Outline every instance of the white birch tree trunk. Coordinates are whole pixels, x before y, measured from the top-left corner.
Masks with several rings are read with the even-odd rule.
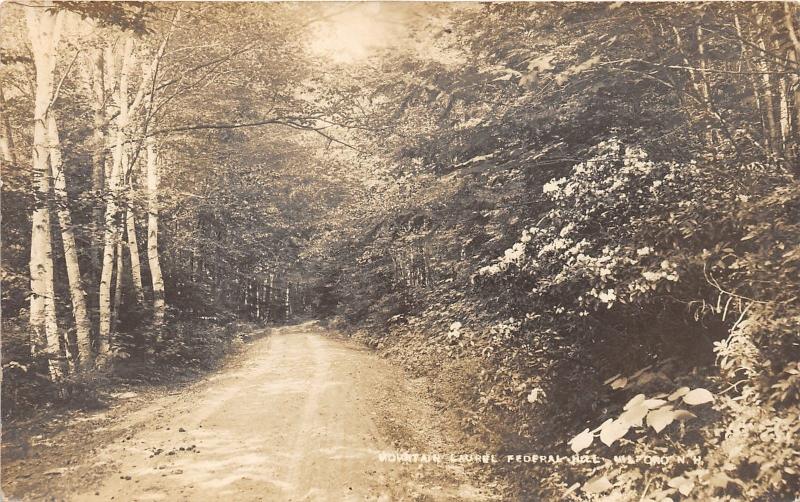
[[[135,214],[129,197],[128,199],[129,203],[126,209],[126,224],[129,254],[131,265],[131,274],[136,301],[139,306],[144,305],[144,294],[141,270],[141,265],[136,231]],[[132,187],[129,183],[128,188],[128,194],[132,195]],[[126,154],[124,158],[126,165],[128,156]]]
[[[262,299],[260,293],[260,287],[257,281],[255,284],[255,299],[256,315],[256,319],[259,320],[261,319],[261,307]]]
[[[109,197],[105,214],[103,262],[99,288],[99,335],[98,352],[103,355],[108,351],[112,327],[112,305],[111,286],[114,267],[115,249],[120,239],[120,209],[119,205],[123,187],[123,155],[126,138],[126,130],[128,123],[128,81],[131,55],[133,44],[130,35],[126,35],[123,45],[122,54],[122,61],[119,78],[119,86],[116,99],[119,110],[116,123],[116,142],[113,152],[113,160],[108,180]],[[118,273],[118,279],[122,276]]]
[[[290,284],[288,281],[287,284],[285,294],[285,314],[287,322],[290,317],[291,313],[290,300]]]
[[[791,121],[789,99],[789,84],[788,79],[781,78],[778,80],[779,102],[779,112],[782,147],[782,151],[784,151],[790,139],[791,131]],[[786,61],[789,61],[788,56]]]
[[[61,156],[59,135],[55,118],[51,112],[48,116],[48,136],[50,151],[50,163],[54,182],[54,191],[62,239],[74,319],[76,328],[77,353],[73,355],[72,359],[75,365],[74,370],[79,371],[88,368],[91,358],[91,324],[86,305],[86,294],[82,282],[78,258],[76,241],[72,227],[72,220],[68,204],[68,196],[65,175]]]
[[[111,330],[112,332],[116,331],[118,325],[120,309],[122,297],[122,291],[124,267],[124,258],[123,260],[124,247],[121,239],[117,241],[115,253],[115,283],[112,307]]]
[[[159,204],[158,197],[159,193],[160,177],[158,169],[158,161],[155,142],[152,137],[147,137],[146,142],[146,179],[148,206],[147,237],[147,253],[152,282],[153,296],[153,319],[157,340],[159,340],[165,316],[165,298],[164,285],[158,248]]]
[[[794,110],[794,115],[791,119],[792,127],[789,134],[792,144],[795,148],[793,160],[797,166],[797,150],[800,132],[800,76],[795,72],[791,77],[791,81],[787,85],[790,91],[793,95],[791,98]],[[790,65],[796,68],[800,60],[800,37],[794,21],[793,9],[797,9],[797,5],[786,2],[784,4],[784,24],[787,30],[793,49],[789,54],[789,59]],[[800,168],[796,167],[795,171],[800,173]]]
[[[54,295],[52,245],[48,201],[50,193],[50,167],[48,157],[47,124],[54,93],[54,73],[56,62],[56,49],[60,38],[62,14],[53,12],[47,8],[53,5],[48,3],[28,8],[26,15],[36,74],[34,97],[34,122],[32,164],[34,184],[35,205],[32,216],[31,254],[30,261],[31,288],[30,307],[30,326],[32,338],[32,355],[38,359],[44,352],[48,357],[48,371],[51,379],[58,382],[64,374],[59,360],[60,350]]]
[[[95,49],[88,62],[89,66],[89,79],[91,83],[91,98],[93,117],[92,142],[92,191],[96,201],[94,205],[91,240],[92,283],[97,283],[97,272],[101,270],[102,256],[101,245],[102,247],[103,209],[100,202],[105,186],[105,140],[106,115],[105,104],[106,94],[105,90],[104,53],[102,49]]]

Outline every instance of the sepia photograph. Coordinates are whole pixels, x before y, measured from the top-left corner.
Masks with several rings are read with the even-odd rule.
[[[765,1],[600,1],[566,2],[0,0],[0,175],[1,382],[0,501],[21,502],[483,502],[800,502],[800,2]]]

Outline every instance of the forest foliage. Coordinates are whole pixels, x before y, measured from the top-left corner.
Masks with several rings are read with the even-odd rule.
[[[91,356],[100,356],[102,315],[111,315],[110,365],[195,359],[205,337],[190,326],[204,318],[282,321],[301,310],[332,319],[378,348],[450,387],[465,431],[500,453],[531,451],[599,456],[601,463],[539,464],[508,472],[521,498],[595,500],[783,500],[800,490],[796,433],[800,428],[800,187],[800,9],[789,3],[628,4],[624,3],[425,5],[404,40],[356,62],[337,62],[308,50],[309,26],[329,14],[323,8],[285,4],[134,4],[88,11],[79,3],[66,2],[40,16],[72,16],[73,28],[55,51],[49,96],[59,129],[67,196],[36,178],[34,114],[40,62],[30,59],[22,9],[4,18],[4,30],[14,30],[16,44],[3,45],[4,135],[13,140],[4,161],[3,209],[3,236],[4,410],[23,398],[31,370],[48,374],[43,360],[64,360],[78,343],[58,210],[69,207],[91,324]],[[30,335],[35,217],[43,206],[51,210],[56,336],[50,350],[38,350]],[[133,272],[138,246],[148,249],[144,222],[158,207],[156,254],[163,269],[165,320],[159,321],[152,261],[139,258],[141,279]],[[139,111],[120,126],[120,86],[127,39],[135,46],[124,104]],[[104,314],[100,297],[103,249],[109,252],[115,294]],[[161,175],[157,190],[147,189],[148,147]],[[113,187],[97,163],[127,166]],[[115,77],[95,85],[90,54],[109,72]],[[642,466],[642,458],[687,458],[686,462]]]
[[[373,135],[372,144],[393,154],[394,182],[372,195],[384,212],[350,212],[355,223],[343,224],[326,273],[349,323],[361,323],[370,343],[461,390],[463,424],[473,435],[483,435],[502,453],[510,450],[599,455],[601,465],[539,465],[519,482],[520,496],[546,499],[663,500],[667,498],[782,500],[798,490],[798,451],[793,440],[798,429],[797,333],[800,322],[800,207],[798,203],[798,14],[794,4],[664,4],[488,5],[447,14],[436,43],[446,58],[397,55],[381,69],[400,67],[401,75],[381,82],[392,122]],[[699,459],[645,467],[642,458]],[[613,462],[615,454],[632,462]]]

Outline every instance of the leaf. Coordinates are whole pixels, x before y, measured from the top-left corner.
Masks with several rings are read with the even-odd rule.
[[[654,409],[666,404],[666,401],[662,399],[649,399],[645,401],[644,401],[643,405],[649,409]]]
[[[711,487],[725,489],[729,483],[733,481],[732,479],[723,472],[719,472],[710,476],[707,481]]]
[[[690,390],[690,388],[688,387],[681,387],[668,396],[667,400],[671,402],[676,400],[682,397],[687,394]]]
[[[584,449],[589,447],[592,444],[594,437],[587,427],[585,430],[576,436],[569,442],[572,450],[576,453],[578,453]]]
[[[615,380],[610,384],[611,388],[615,390],[624,388],[627,384],[628,381],[626,377],[620,377]]]
[[[602,383],[605,385],[607,385],[621,376],[622,375],[618,373],[613,376],[607,379]]]
[[[675,413],[670,406],[651,411],[647,414],[647,424],[654,429],[657,433],[660,432],[674,421],[676,417]]]
[[[601,493],[610,489],[614,486],[608,479],[605,475],[599,475],[586,482],[583,486],[583,491],[590,494]]]
[[[683,396],[683,400],[685,403],[693,406],[703,404],[714,401],[714,396],[707,390],[702,388],[698,388],[689,392]]]
[[[643,394],[638,394],[631,399],[630,399],[623,409],[628,410],[632,407],[637,405],[645,401],[645,395]]]
[[[619,416],[618,421],[630,427],[633,426],[641,426],[644,419],[648,412],[648,409],[643,402],[631,408]]]
[[[678,489],[679,492],[685,496],[688,496],[694,488],[694,482],[687,478],[682,476],[678,476],[668,481],[668,486]]]
[[[615,420],[604,426],[600,433],[600,440],[609,447],[616,441],[625,436],[631,427],[620,420]]]
[[[592,433],[596,433],[604,428],[614,421],[614,419],[610,418],[605,421],[602,424],[592,431]]]

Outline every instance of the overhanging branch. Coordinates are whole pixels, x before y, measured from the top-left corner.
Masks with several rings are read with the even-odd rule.
[[[324,130],[331,126],[321,127],[309,122],[309,117],[301,117],[277,117],[253,121],[234,123],[203,123],[171,127],[153,130],[144,135],[145,137],[154,136],[160,136],[173,133],[206,130],[212,130],[235,129],[257,127],[268,125],[282,125],[293,129],[313,132],[323,137],[329,141],[344,146],[362,154],[366,153],[353,145],[331,135]]]

